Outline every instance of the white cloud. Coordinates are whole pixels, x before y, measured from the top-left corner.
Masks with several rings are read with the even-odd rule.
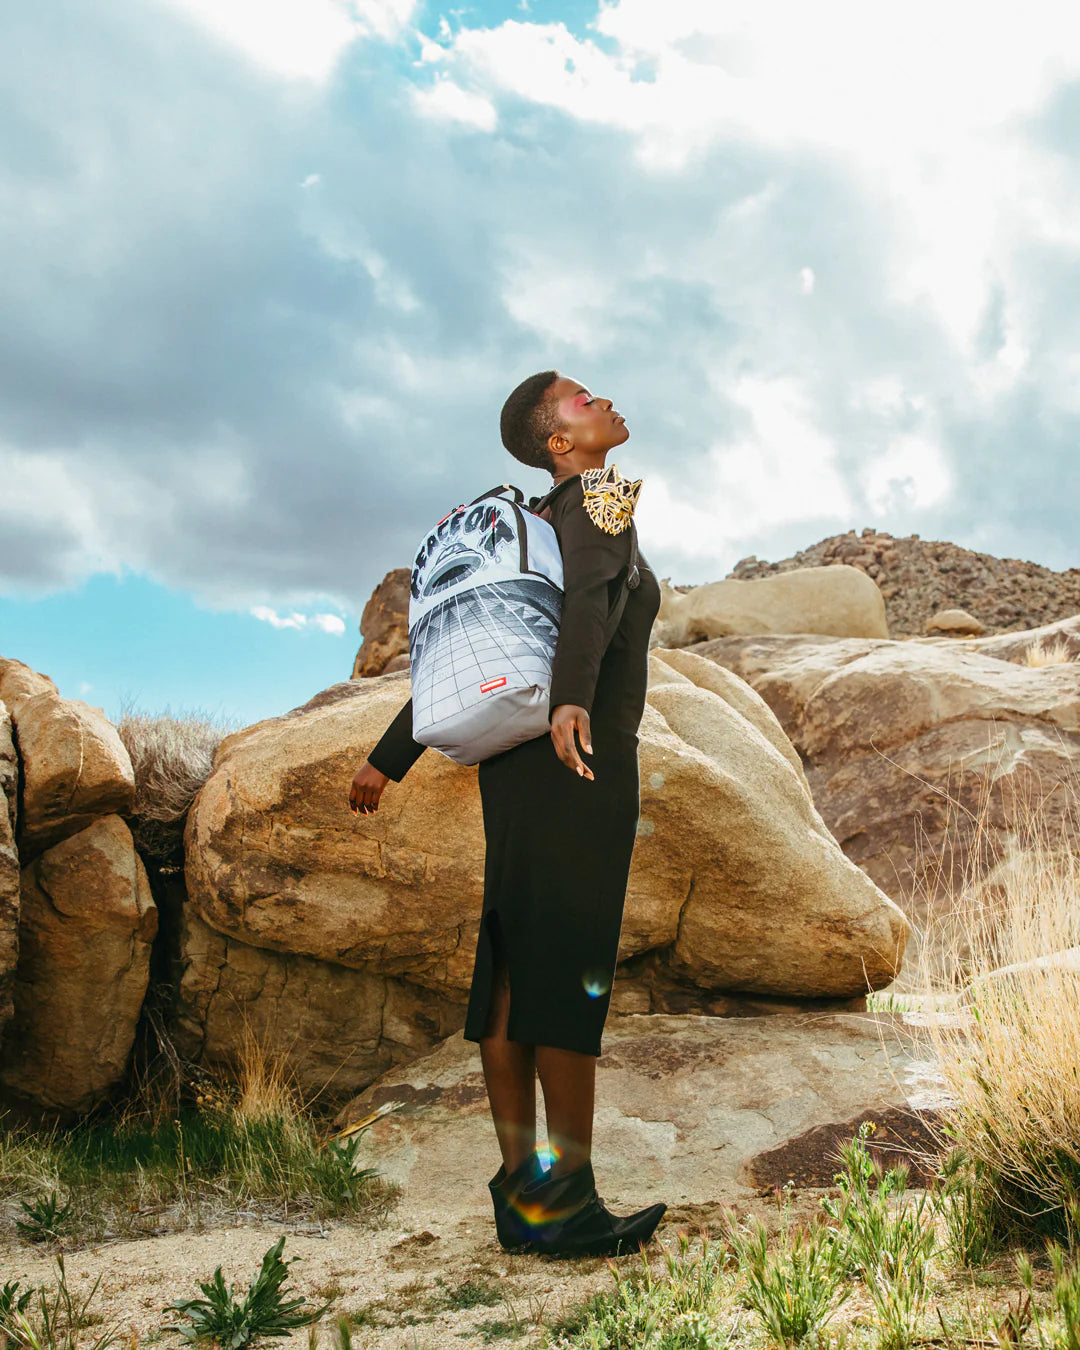
[[[289,629],[298,630],[303,629],[310,625],[332,636],[342,636],[346,630],[345,624],[340,616],[329,613],[320,613],[309,616],[296,611],[283,616],[270,606],[258,605],[250,608],[251,616],[280,630]]]
[[[271,607],[259,605],[250,609],[251,616],[261,621],[268,623],[276,629],[301,629],[307,625],[307,617],[297,611],[285,616],[280,615]]]
[[[342,51],[357,37],[374,36],[392,40],[412,17],[416,0],[164,0],[185,12],[264,68],[278,75],[323,80],[329,75]]]
[[[732,403],[745,413],[746,432],[713,445],[708,453],[706,473],[697,472],[692,484],[660,469],[646,474],[637,515],[642,529],[688,560],[713,560],[716,566],[732,563],[732,549],[760,531],[803,520],[847,520],[854,504],[837,462],[836,443],[815,424],[812,403],[805,388],[793,379],[744,376],[727,392]]]
[[[911,434],[895,438],[884,452],[870,461],[862,473],[863,486],[869,506],[880,517],[901,513],[908,508],[927,509],[940,506],[946,499],[953,485],[953,479],[946,455],[939,444],[922,435]]]
[[[415,103],[422,115],[440,120],[460,123],[488,132],[493,131],[497,123],[497,114],[494,106],[489,99],[461,87],[449,79],[443,78],[437,80],[431,87],[414,91]]]
[[[611,53],[562,26],[509,20],[491,29],[462,29],[444,51],[443,60],[465,72],[477,91],[560,109],[581,124],[598,123],[633,134],[642,166],[669,173],[686,167],[690,156],[723,144],[813,155],[856,178],[895,234],[886,284],[891,301],[931,309],[954,344],[970,357],[989,287],[1018,234],[1080,242],[1080,204],[1075,175],[1055,157],[1020,141],[1021,121],[1037,112],[1055,86],[1080,75],[1080,8],[1053,0],[1032,0],[1021,23],[974,0],[916,0],[904,7],[868,5],[858,0],[737,0],[721,5],[712,0],[617,0],[601,6],[593,27],[616,45]],[[638,63],[646,62],[652,78],[638,78]]]
[[[809,267],[803,267],[800,271],[800,284],[803,294],[809,294],[813,292],[815,285],[815,274],[813,269]]]

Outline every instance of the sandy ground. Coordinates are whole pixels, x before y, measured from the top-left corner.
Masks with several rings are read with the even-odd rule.
[[[243,1221],[234,1226],[67,1250],[64,1260],[71,1291],[85,1294],[99,1274],[102,1282],[92,1306],[107,1324],[117,1323],[124,1343],[157,1341],[170,1318],[161,1311],[172,1300],[198,1296],[197,1281],[208,1279],[220,1263],[226,1280],[246,1287],[258,1269],[264,1252],[286,1231],[284,1256],[301,1258],[290,1269],[290,1287],[317,1303],[332,1302],[320,1328],[322,1344],[329,1350],[335,1317],[367,1313],[352,1333],[355,1350],[430,1350],[451,1346],[467,1348],[512,1343],[526,1348],[545,1344],[544,1328],[596,1290],[612,1287],[608,1260],[597,1258],[568,1261],[506,1254],[496,1241],[490,1209],[479,1207],[441,1219],[411,1211],[403,1199],[379,1228],[307,1224],[293,1228]],[[17,1241],[0,1244],[0,1285],[13,1278],[26,1283],[52,1283],[56,1273],[55,1257]],[[719,1206],[669,1211],[650,1249],[655,1260],[662,1260],[661,1244],[675,1247],[679,1231],[698,1232],[702,1225],[716,1229],[720,1214]],[[491,1305],[447,1309],[445,1295],[471,1280],[490,1289]],[[619,1258],[617,1265],[626,1270],[641,1262],[641,1255]],[[307,1329],[293,1333],[291,1344],[308,1345]],[[180,1343],[175,1334],[165,1333],[165,1342]]]

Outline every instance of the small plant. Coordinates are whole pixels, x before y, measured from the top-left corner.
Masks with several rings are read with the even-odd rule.
[[[985,1265],[1001,1251],[1000,1235],[1003,1225],[996,1212],[997,1204],[996,1192],[986,1176],[986,1166],[979,1160],[973,1160],[962,1149],[954,1148],[945,1157],[940,1168],[935,1199],[936,1208],[944,1221],[946,1244],[950,1258],[955,1264],[968,1268]]]
[[[19,1280],[7,1282],[0,1290],[0,1332],[13,1313],[24,1312],[33,1296],[33,1288],[29,1287],[19,1294]]]
[[[100,1275],[81,1302],[68,1288],[63,1256],[57,1256],[57,1283],[51,1294],[45,1286],[38,1287],[35,1297],[17,1293],[17,1281],[6,1284],[0,1296],[0,1337],[23,1350],[107,1350],[121,1338],[117,1326],[107,1328],[92,1339],[82,1336],[88,1328],[98,1325],[102,1319],[88,1311],[102,1279]]]
[[[285,1262],[281,1256],[285,1240],[284,1235],[264,1254],[260,1271],[241,1302],[226,1287],[219,1265],[211,1281],[198,1284],[204,1298],[179,1301],[167,1305],[163,1311],[178,1313],[188,1318],[190,1326],[169,1326],[190,1343],[212,1339],[221,1350],[239,1350],[260,1336],[286,1336],[293,1330],[313,1323],[327,1310],[328,1304],[316,1309],[305,1305],[306,1300],[301,1297],[286,1299],[283,1292],[288,1266],[298,1257]]]
[[[59,1239],[70,1225],[71,1213],[71,1200],[61,1206],[56,1190],[31,1202],[20,1201],[21,1207],[27,1217],[16,1221],[16,1228],[21,1237],[31,1242],[44,1242]]]
[[[1066,1264],[1066,1254],[1058,1243],[1050,1243],[1047,1249],[1053,1273],[1051,1300],[1060,1322],[1049,1320],[1045,1314],[1033,1310],[1031,1315],[1041,1350],[1080,1350],[1080,1263]],[[1025,1255],[1017,1259],[1017,1268],[1022,1283],[1030,1295],[1033,1290],[1033,1269]]]
[[[442,1309],[466,1309],[485,1306],[495,1306],[502,1302],[502,1295],[493,1285],[481,1280],[469,1279],[451,1289],[440,1277],[435,1284],[442,1286],[439,1292],[433,1299],[433,1306]]]
[[[861,1278],[878,1315],[880,1325],[879,1344],[882,1350],[907,1350],[916,1337],[916,1327],[927,1300],[930,1260],[936,1247],[932,1205],[927,1192],[907,1204],[889,1203],[903,1198],[909,1173],[906,1165],[884,1170],[870,1155],[865,1142],[876,1127],[869,1120],[861,1125],[855,1138],[839,1149],[844,1170],[835,1177],[842,1194],[839,1202],[827,1197],[821,1207],[838,1222],[848,1270]]]
[[[729,1326],[721,1326],[717,1316],[724,1291],[724,1273],[731,1255],[726,1243],[714,1244],[703,1234],[699,1253],[691,1254],[689,1237],[681,1234],[677,1253],[664,1248],[664,1272],[653,1272],[646,1252],[641,1252],[640,1263],[625,1274],[615,1265],[610,1266],[616,1288],[590,1297],[575,1312],[554,1326],[553,1350],[636,1350],[647,1346],[651,1350],[725,1350],[737,1332],[738,1318]]]
[[[313,1156],[309,1165],[313,1187],[333,1212],[351,1210],[361,1206],[370,1189],[370,1183],[377,1175],[377,1169],[356,1167],[356,1161],[364,1139],[359,1134],[340,1142],[332,1142]]]
[[[742,1296],[744,1303],[755,1312],[770,1338],[784,1346],[795,1346],[821,1329],[851,1293],[844,1283],[845,1269],[835,1230],[817,1221],[806,1228],[789,1224],[787,1196],[781,1204],[779,1237],[775,1250],[770,1252],[767,1228],[755,1217],[742,1227],[730,1226],[729,1239],[745,1280]]]

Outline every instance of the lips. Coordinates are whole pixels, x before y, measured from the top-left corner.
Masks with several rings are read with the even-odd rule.
[[[621,414],[617,413],[613,413],[613,418],[616,422],[625,423],[625,418]]]

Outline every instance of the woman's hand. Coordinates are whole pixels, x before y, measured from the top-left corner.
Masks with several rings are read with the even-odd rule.
[[[583,752],[593,754],[591,741],[590,716],[585,708],[575,705],[564,704],[556,706],[551,715],[551,735],[557,753],[561,761],[580,775],[594,781],[593,771],[580,758],[575,740],[576,730]]]
[[[368,814],[377,810],[382,791],[390,778],[366,761],[362,767],[357,771],[352,780],[349,792],[350,807],[355,814]]]

